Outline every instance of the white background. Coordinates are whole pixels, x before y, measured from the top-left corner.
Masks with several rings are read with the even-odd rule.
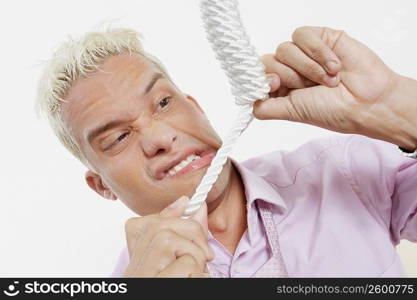
[[[33,109],[37,82],[40,74],[42,62],[48,59],[55,48],[70,35],[75,36],[111,23],[115,26],[131,27],[144,33],[146,49],[162,60],[181,89],[199,99],[219,133],[224,136],[231,124],[236,112],[227,81],[219,67],[206,40],[199,16],[198,1],[186,0],[110,1],[51,0],[47,1],[2,1],[0,5],[0,128],[1,132],[0,141],[0,276],[106,276],[111,273],[120,249],[124,246],[123,222],[133,214],[119,202],[105,201],[87,188],[83,178],[85,168],[60,145],[45,121],[37,118]],[[390,67],[401,74],[417,78],[416,62],[417,36],[416,1],[326,1],[242,0],[240,6],[243,19],[252,41],[260,54],[273,51],[279,43],[289,39],[294,29],[302,25],[323,25],[344,30],[376,51]],[[234,158],[241,159],[278,149],[291,149],[313,138],[331,134],[330,132],[309,126],[281,121],[256,121],[250,126],[235,149]],[[417,276],[417,245],[403,242],[399,248],[409,274]]]

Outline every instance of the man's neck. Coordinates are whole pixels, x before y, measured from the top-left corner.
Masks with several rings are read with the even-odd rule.
[[[216,199],[218,206],[214,208],[214,210],[210,211],[208,217],[208,226],[210,231],[217,240],[232,254],[234,253],[241,238],[247,227],[247,219],[246,200],[243,182],[238,172],[232,163],[232,168],[229,181],[229,184],[225,191],[220,197],[221,199]]]

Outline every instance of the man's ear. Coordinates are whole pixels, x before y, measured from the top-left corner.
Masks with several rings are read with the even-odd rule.
[[[204,111],[199,104],[197,100],[190,95],[186,94],[184,94],[189,101],[190,99],[205,116],[205,112]]]
[[[109,188],[104,182],[99,174],[95,173],[90,170],[88,170],[85,175],[85,179],[89,187],[100,195],[104,198],[111,200],[117,200],[117,197]]]

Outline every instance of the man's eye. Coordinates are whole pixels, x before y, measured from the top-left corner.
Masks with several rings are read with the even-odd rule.
[[[124,133],[117,138],[113,144],[115,144],[120,142],[128,136],[129,132],[126,132]]]
[[[162,108],[163,108],[168,105],[170,101],[170,97],[166,97],[164,98],[159,102],[159,106]]]
[[[115,139],[114,141],[111,145],[104,149],[104,151],[110,150],[111,149],[118,144],[124,140],[129,134],[129,132],[126,132],[117,137],[116,141]]]

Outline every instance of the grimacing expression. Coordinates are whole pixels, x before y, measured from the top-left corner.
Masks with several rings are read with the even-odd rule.
[[[216,151],[221,145],[221,141],[195,99],[180,92],[155,64],[139,54],[119,54],[106,59],[101,65],[100,69],[89,76],[77,80],[67,94],[62,112],[64,122],[72,133],[84,155],[94,170],[87,172],[86,179],[90,187],[106,198],[115,199],[120,198],[130,209],[141,215],[145,215],[158,212],[182,195],[192,196],[196,187],[205,173]],[[208,204],[222,193],[226,187],[231,169],[231,164],[229,160],[207,200]]]

